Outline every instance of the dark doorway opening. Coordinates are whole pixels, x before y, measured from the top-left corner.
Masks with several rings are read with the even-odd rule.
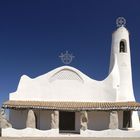
[[[132,127],[131,116],[131,111],[123,111],[123,128],[128,128]]]
[[[75,130],[75,112],[70,112],[60,111],[59,114],[59,128],[60,132],[71,132]]]

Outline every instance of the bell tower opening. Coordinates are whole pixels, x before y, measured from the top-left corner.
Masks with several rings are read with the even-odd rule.
[[[120,46],[119,52],[122,53],[126,53],[127,52],[126,41],[122,40],[121,39],[120,44],[119,48]]]

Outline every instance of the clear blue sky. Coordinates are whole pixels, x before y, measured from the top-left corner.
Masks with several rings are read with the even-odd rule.
[[[111,45],[111,37],[112,33],[116,28],[115,22],[117,17],[122,16],[126,18],[127,22],[126,26],[130,33],[132,63],[134,89],[136,100],[140,102],[140,48],[140,1],[138,0],[92,0],[22,0],[0,0],[0,104],[8,98],[9,93],[16,91],[20,77],[25,74],[32,78],[34,78],[47,72],[55,68],[63,65],[58,56],[67,50],[72,53],[75,57],[73,61],[70,65],[80,70],[91,78],[98,80],[103,80],[108,74]]]

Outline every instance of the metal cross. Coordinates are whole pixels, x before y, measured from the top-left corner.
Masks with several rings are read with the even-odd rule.
[[[62,62],[65,64],[70,64],[75,56],[73,56],[73,55],[68,53],[68,51],[67,51],[63,54],[62,52],[61,55],[58,57],[60,57]]]
[[[117,27],[125,26],[126,24],[126,19],[123,17],[119,17],[116,19],[116,23]]]

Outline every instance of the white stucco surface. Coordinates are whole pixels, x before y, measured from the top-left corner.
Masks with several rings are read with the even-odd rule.
[[[9,115],[9,120],[12,125],[13,128],[18,129],[22,129],[26,128],[27,113],[29,111],[25,110],[10,110]]]
[[[88,129],[93,130],[105,130],[109,128],[109,112],[104,112],[100,111],[102,112],[94,111],[96,112],[88,112],[88,119],[89,117],[88,125]]]
[[[48,73],[33,79],[30,78],[26,76],[22,76],[18,87],[16,92],[10,94],[10,100],[21,100],[42,101],[97,101],[116,101],[116,90],[112,87],[114,86],[110,86],[111,78],[108,78],[103,81],[97,81],[90,78],[78,70],[72,67],[67,66],[63,66],[63,67],[58,68]]]
[[[119,28],[112,34],[112,45],[111,49],[110,66],[110,70],[111,72],[114,66],[115,61],[117,60],[118,72],[119,80],[117,96],[117,101],[133,101],[135,100],[133,92],[132,76],[131,65],[131,58],[130,49],[129,34],[128,30],[124,27],[123,26]],[[123,40],[125,42],[126,52],[124,53],[120,53],[120,42]]]
[[[38,126],[36,127],[40,130],[47,130],[51,129],[51,115],[52,111],[40,110],[42,111],[35,111],[38,113],[37,116],[37,120]]]
[[[11,128],[5,128],[7,129],[2,129],[2,136],[5,137],[67,137],[71,136],[72,137],[138,137],[136,138],[140,137],[140,131],[133,131],[129,130],[131,131],[117,130],[119,129],[115,130],[110,130],[96,131],[90,130],[82,131],[81,129],[80,134],[69,134],[63,135],[65,134],[59,134],[59,133],[58,129],[46,130],[47,131],[39,130],[30,128],[22,129],[24,130],[19,130]]]

